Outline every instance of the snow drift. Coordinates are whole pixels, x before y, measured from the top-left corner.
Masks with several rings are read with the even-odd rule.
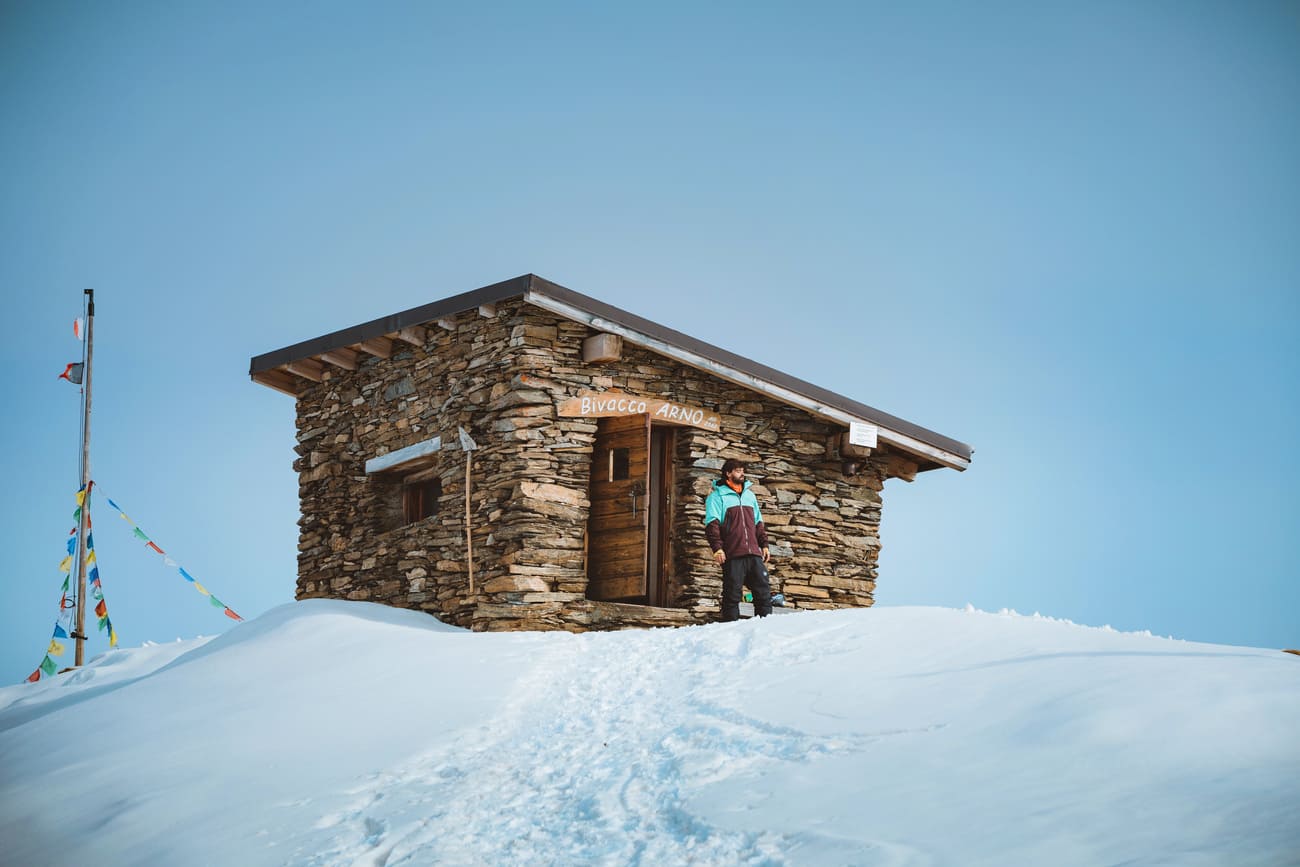
[[[683,629],[574,635],[562,633],[472,634],[420,614],[361,603],[311,601],[282,606],[217,638],[110,652],[74,674],[0,690],[0,859],[9,864],[288,865],[365,864],[1232,864],[1280,864],[1300,861],[1300,659],[1277,651],[1190,643],[1005,613],[909,608],[820,612]]]

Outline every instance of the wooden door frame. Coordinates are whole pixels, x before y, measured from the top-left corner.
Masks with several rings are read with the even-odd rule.
[[[672,573],[671,536],[675,512],[675,478],[676,426],[651,423],[650,431],[650,450],[649,459],[650,477],[647,507],[655,512],[648,516],[647,541],[647,604],[667,608],[670,600],[669,586]],[[656,461],[659,475],[657,486],[655,477]]]

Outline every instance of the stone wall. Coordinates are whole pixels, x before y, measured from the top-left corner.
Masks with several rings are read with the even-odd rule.
[[[425,347],[402,347],[388,360],[369,358],[355,371],[335,371],[300,394],[298,405],[300,495],[302,503],[298,595],[365,599],[431,611],[450,622],[482,629],[592,629],[707,621],[717,615],[721,578],[702,534],[703,500],[726,457],[745,458],[770,531],[773,582],[794,608],[870,605],[879,546],[880,496],[888,454],[880,449],[855,477],[845,477],[833,444],[842,428],[648,351],[625,345],[622,361],[593,365],[581,361],[581,344],[589,328],[517,301],[499,305],[495,318],[460,313],[455,333],[431,327]],[[587,390],[614,390],[704,407],[720,415],[719,433],[679,427],[672,526],[672,610],[587,601],[584,562],[590,464],[597,426],[595,420],[558,417],[556,405]],[[436,435],[450,446],[437,456],[443,494],[437,515],[402,527],[399,481],[365,476],[364,461]],[[455,446],[460,425],[476,439],[471,495],[475,591],[469,593],[465,552],[465,455]]]

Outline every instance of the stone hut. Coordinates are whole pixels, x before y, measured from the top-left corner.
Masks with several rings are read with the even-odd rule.
[[[726,457],[745,459],[769,529],[773,587],[793,609],[870,606],[877,576],[882,488],[890,477],[910,482],[927,470],[968,467],[971,447],[537,277],[528,274],[252,358],[252,380],[295,397],[300,505],[297,598],[339,597],[425,610],[448,622],[478,630],[552,629],[581,630],[709,622],[719,614],[721,578],[703,534],[704,499]]]

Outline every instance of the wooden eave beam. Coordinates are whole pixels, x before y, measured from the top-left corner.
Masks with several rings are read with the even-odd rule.
[[[392,355],[392,342],[389,338],[381,336],[369,339],[352,345],[352,348],[365,352],[375,357],[386,359]]]
[[[887,465],[888,476],[899,478],[907,482],[913,482],[919,470],[919,464],[901,455],[892,455]]]
[[[251,374],[252,381],[296,398],[298,394],[298,380],[292,375],[279,369],[274,369]]]
[[[321,353],[318,357],[322,360],[342,369],[353,371],[357,370],[359,354],[355,351],[345,348],[340,348]]]
[[[397,332],[395,338],[413,346],[423,347],[426,341],[426,329],[422,326],[416,325],[404,328]]]
[[[324,377],[324,368],[322,364],[314,359],[308,358],[286,363],[283,367],[289,372],[318,383],[322,382]]]

